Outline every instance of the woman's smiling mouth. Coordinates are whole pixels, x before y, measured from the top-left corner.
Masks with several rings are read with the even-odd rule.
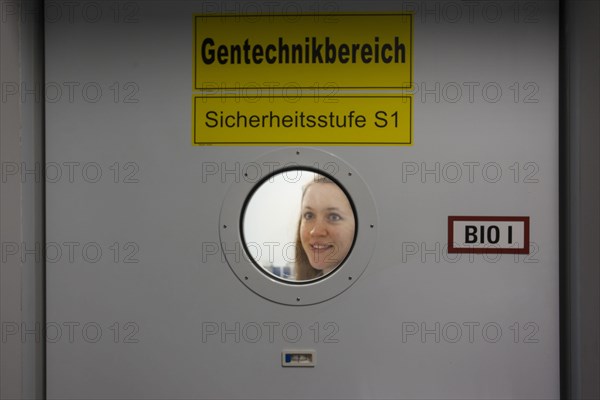
[[[328,244],[314,243],[315,244],[310,244],[310,246],[313,250],[318,251],[326,250],[333,247],[333,245],[332,244]]]

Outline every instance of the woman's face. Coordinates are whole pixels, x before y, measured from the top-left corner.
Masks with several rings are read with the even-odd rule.
[[[342,190],[335,183],[312,183],[305,191],[301,207],[300,239],[304,250],[312,267],[323,271],[324,274],[329,273],[343,261],[352,246],[355,230],[355,223],[354,214],[348,199]]]

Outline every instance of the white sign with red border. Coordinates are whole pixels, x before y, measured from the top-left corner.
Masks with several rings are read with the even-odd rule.
[[[529,254],[530,218],[523,216],[448,216],[448,253],[497,253],[520,254]]]

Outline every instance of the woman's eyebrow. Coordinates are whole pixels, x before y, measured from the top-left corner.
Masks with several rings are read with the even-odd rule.
[[[334,211],[343,212],[341,208],[337,207],[328,207],[324,209],[327,211]],[[301,208],[309,210],[313,211],[312,210],[314,209],[310,206],[306,205]]]

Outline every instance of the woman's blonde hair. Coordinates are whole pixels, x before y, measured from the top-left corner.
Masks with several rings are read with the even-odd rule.
[[[300,232],[302,220],[302,212],[300,212],[296,233],[295,250],[295,267],[294,272],[296,280],[309,280],[314,279],[322,275],[322,271],[319,270],[312,267],[302,245]],[[306,192],[311,185],[316,184],[335,184],[335,182],[325,176],[321,175],[315,173],[315,178],[303,187],[301,202],[303,201]]]

